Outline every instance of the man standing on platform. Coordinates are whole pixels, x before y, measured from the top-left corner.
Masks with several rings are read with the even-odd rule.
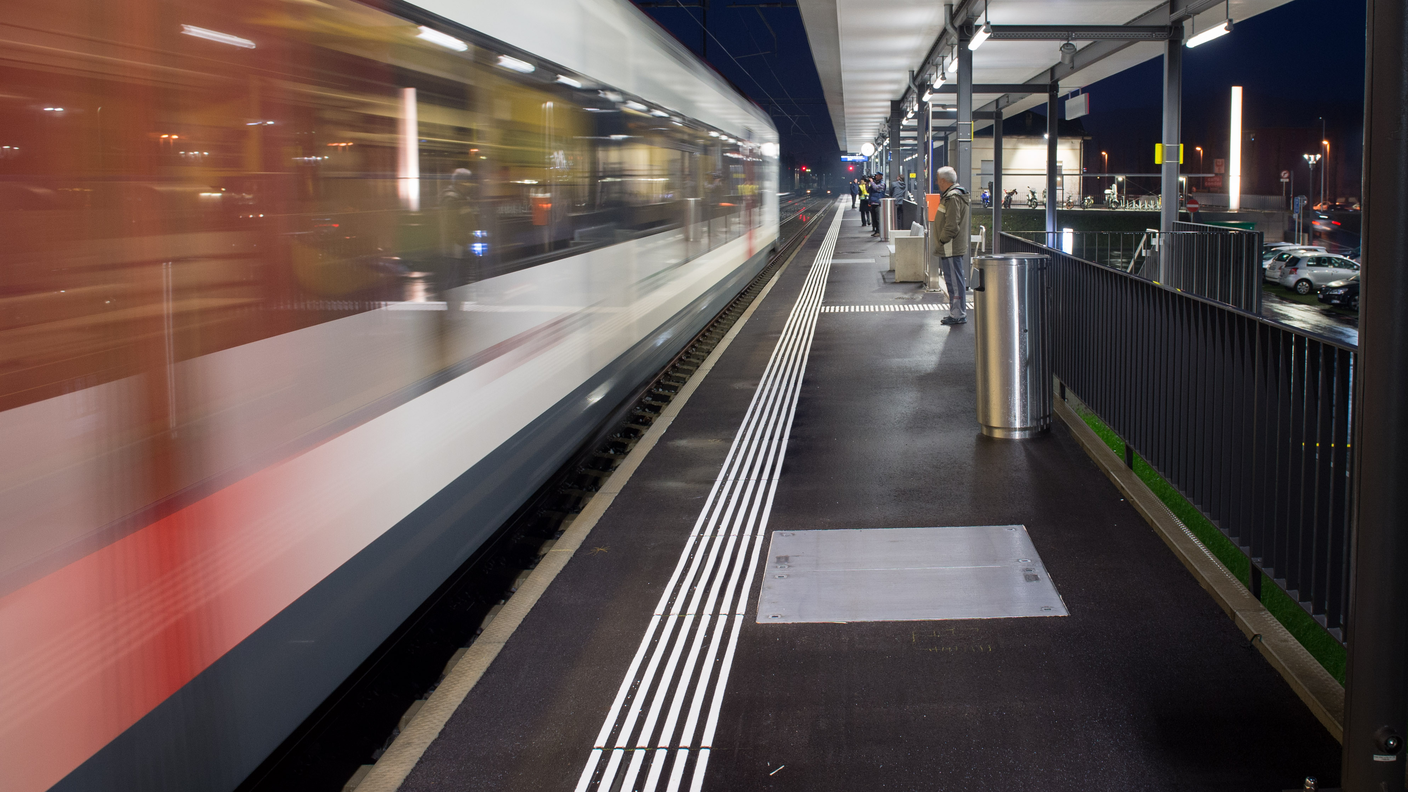
[[[936,181],[941,195],[941,201],[931,228],[933,253],[939,256],[946,287],[950,297],[950,314],[941,320],[943,325],[966,324],[966,290],[965,263],[968,252],[970,232],[969,195],[965,188],[957,183],[957,173],[951,166],[938,168]]]
[[[851,199],[851,204],[853,210],[857,207],[857,199],[859,192],[859,188],[856,180],[852,179],[849,185],[849,191]]]

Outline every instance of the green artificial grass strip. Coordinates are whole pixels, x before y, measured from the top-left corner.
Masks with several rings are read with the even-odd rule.
[[[1139,464],[1136,454],[1135,472],[1138,477],[1224,566],[1245,586],[1250,586],[1250,560],[1237,546],[1148,464]],[[1346,648],[1274,582],[1263,578],[1261,601],[1266,608],[1327,671],[1343,685],[1345,680]],[[1075,411],[1117,456],[1123,457],[1125,452],[1124,441],[1087,408],[1073,405]]]
[[[1261,600],[1266,608],[1341,685],[1345,684],[1346,647],[1330,634],[1307,612],[1278,586],[1268,581],[1263,581]]]

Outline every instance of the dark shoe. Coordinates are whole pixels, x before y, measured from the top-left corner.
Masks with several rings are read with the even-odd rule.
[[[941,324],[948,326],[966,324],[966,317],[962,318],[955,318],[947,316],[941,319]]]
[[[872,237],[876,237],[880,236],[880,232],[876,231],[871,234]]]

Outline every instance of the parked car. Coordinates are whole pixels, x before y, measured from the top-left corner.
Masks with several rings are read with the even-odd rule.
[[[1316,298],[1323,303],[1345,306],[1358,312],[1359,308],[1360,284],[1359,275],[1355,274],[1347,279],[1331,282],[1321,287]]]
[[[1329,252],[1322,246],[1291,246],[1272,250],[1268,253],[1264,251],[1263,258],[1264,279],[1273,282],[1279,281],[1282,265],[1292,257],[1308,254],[1325,254]]]
[[[1359,272],[1359,265],[1349,259],[1339,256],[1310,253],[1301,253],[1289,257],[1282,265],[1277,283],[1302,295],[1308,295],[1318,287],[1336,281],[1346,279]]]

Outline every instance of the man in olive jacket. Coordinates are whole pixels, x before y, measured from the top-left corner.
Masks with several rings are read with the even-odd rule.
[[[970,229],[970,197],[966,189],[957,183],[957,174],[953,168],[945,166],[937,170],[936,179],[942,198],[931,228],[932,252],[939,256],[946,287],[950,297],[950,314],[941,320],[942,325],[966,324],[966,291],[965,262],[969,251]]]

